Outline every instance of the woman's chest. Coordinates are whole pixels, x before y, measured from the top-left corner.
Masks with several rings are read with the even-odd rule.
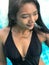
[[[22,38],[18,39],[20,38],[16,38],[15,40],[14,38],[14,44],[18,51],[21,56],[24,57],[27,53],[28,50],[31,42],[31,39],[29,38],[26,39]]]
[[[6,42],[5,49],[6,49],[6,52],[8,57],[11,57],[11,58],[20,58],[20,57],[28,56],[28,54],[31,56],[34,57],[34,56],[37,56],[41,54],[41,44],[38,39],[37,36],[35,34],[30,39],[24,40],[24,39],[19,39],[19,40],[17,39],[16,38],[14,39],[11,37],[8,38],[8,41]],[[10,41],[9,41],[9,38],[10,38]],[[9,41],[9,42],[8,41]]]

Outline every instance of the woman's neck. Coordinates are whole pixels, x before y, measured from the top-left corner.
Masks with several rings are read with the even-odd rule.
[[[13,26],[13,31],[17,34],[25,38],[28,38],[32,32],[33,31],[31,31],[27,29],[20,28],[19,26],[15,26],[14,28]]]

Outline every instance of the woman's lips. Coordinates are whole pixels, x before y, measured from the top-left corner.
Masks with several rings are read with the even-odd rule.
[[[27,24],[27,26],[31,27],[32,26],[35,24]]]

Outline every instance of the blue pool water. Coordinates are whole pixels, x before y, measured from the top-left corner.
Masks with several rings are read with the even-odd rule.
[[[7,65],[12,65],[12,63],[7,57]]]
[[[41,57],[45,64],[48,65],[49,65],[49,48],[43,41],[42,48],[42,52]]]

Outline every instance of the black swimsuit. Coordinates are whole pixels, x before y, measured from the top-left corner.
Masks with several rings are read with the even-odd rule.
[[[8,57],[11,61],[13,65],[38,65],[40,57],[41,51],[42,51],[42,47],[40,42],[35,31],[33,31],[33,32],[30,44],[27,52],[25,57],[23,59],[22,57],[15,45],[13,39],[12,38],[12,34],[11,29],[8,36],[8,37],[4,46],[4,50],[6,57]]]

